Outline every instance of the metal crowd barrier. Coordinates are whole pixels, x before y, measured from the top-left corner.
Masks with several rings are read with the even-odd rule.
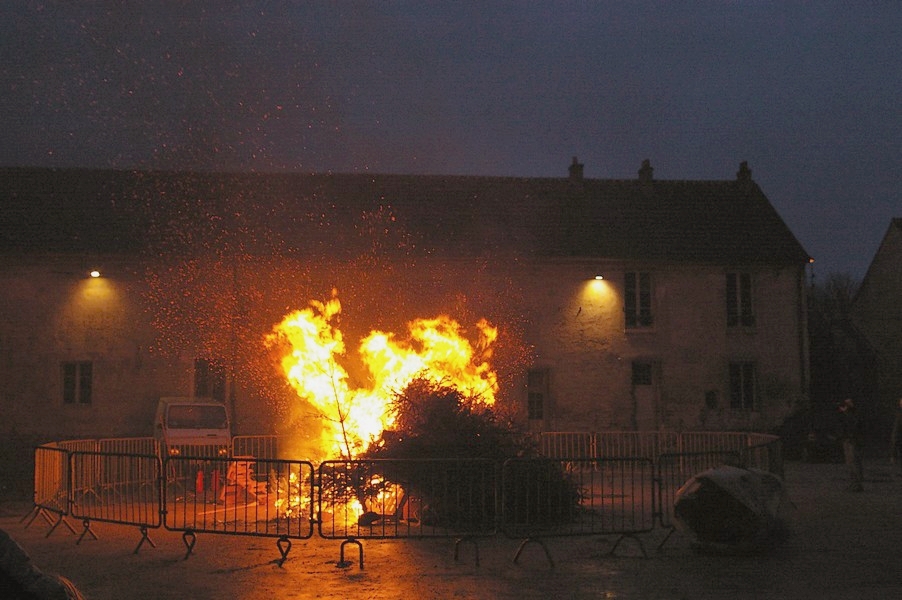
[[[750,432],[672,432],[666,431],[644,432],[606,432],[547,432],[538,434],[538,446],[544,457],[564,459],[581,458],[619,458],[628,457],[645,458],[658,461],[661,456],[678,454],[691,455],[707,453],[714,454],[726,452],[738,454],[740,458],[739,463],[742,467],[764,470],[780,476],[784,475],[781,438],[770,434]]]
[[[655,508],[655,473],[653,461],[641,458],[577,459],[524,459],[508,459],[502,467],[502,529],[507,537],[524,539],[514,558],[516,563],[528,543],[539,543],[552,566],[553,561],[542,539],[551,537],[618,534],[618,539],[611,550],[612,554],[622,539],[654,530]]]
[[[538,435],[538,448],[541,455],[551,459],[582,457],[598,457],[597,441],[597,434],[593,432],[555,432],[553,433],[542,433]]]
[[[167,530],[182,532],[188,555],[193,551],[197,533],[207,533],[275,537],[284,563],[291,546],[291,540],[312,538],[314,526],[314,469],[312,463],[306,461],[267,459],[249,456],[222,458],[177,456],[166,458],[163,469],[172,476],[163,484],[164,524]]]
[[[243,435],[232,437],[232,450],[231,452],[233,456],[252,456],[271,459],[284,458],[279,455],[279,436],[275,435]]]
[[[543,433],[539,447],[550,457],[510,459],[502,463],[486,459],[397,459],[324,461],[317,469],[311,462],[278,458],[277,436],[236,436],[230,456],[160,456],[160,446],[151,438],[80,440],[45,444],[35,449],[34,506],[28,525],[41,515],[51,526],[48,536],[62,523],[76,534],[67,516],[85,523],[78,544],[88,534],[96,537],[89,524],[95,521],[137,526],[142,534],[136,553],[145,541],[153,545],[147,530],[159,528],[182,532],[188,558],[200,533],[275,537],[284,563],[293,539],[309,539],[316,531],[321,538],[341,540],[341,564],[347,544],[357,544],[363,569],[362,539],[456,538],[455,559],[460,542],[473,542],[478,557],[476,538],[501,534],[522,541],[515,562],[527,543],[540,543],[551,561],[542,539],[561,536],[617,535],[612,554],[621,540],[647,533],[659,526],[673,530],[673,505],[678,489],[693,475],[725,463],[783,474],[779,438],[762,434],[732,434],[645,432]]]
[[[598,454],[594,457],[601,458],[609,458],[614,457],[619,458],[638,457],[651,459],[664,453],[674,451],[679,443],[680,434],[676,432],[660,431],[625,431],[623,432],[600,432],[596,434]]]
[[[36,448],[34,458],[34,492],[33,509],[23,520],[27,520],[26,527],[31,525],[38,516],[52,525],[45,537],[50,536],[60,524],[64,524],[73,534],[76,531],[66,519],[69,512],[69,493],[70,487],[68,463],[68,451],[57,443],[49,443]]]
[[[348,544],[357,545],[359,552],[359,565],[363,569],[363,550],[359,539],[438,538],[458,538],[455,548],[456,557],[462,541],[474,543],[477,537],[492,536],[497,532],[498,512],[498,464],[489,459],[376,459],[371,460],[335,460],[323,462],[319,468],[320,489],[318,499],[319,535],[325,539],[342,539],[340,562],[345,564],[344,551]],[[478,546],[475,557],[478,564]]]
[[[102,489],[113,488],[120,488],[126,485],[136,485],[147,486],[149,481],[155,483],[159,477],[160,473],[159,461],[140,461],[129,463],[121,462],[115,458],[104,458],[113,455],[126,455],[150,457],[156,458],[160,456],[160,444],[155,438],[110,438],[97,440],[96,452],[104,456],[99,457],[99,479],[94,483]]]
[[[145,541],[154,546],[148,535],[148,529],[161,527],[162,501],[160,494],[161,469],[159,456],[155,454],[135,454],[75,451],[69,454],[69,469],[71,485],[71,514],[73,518],[81,519],[85,528],[76,543],[80,543],[87,534],[97,537],[90,527],[92,521],[108,522],[139,527],[141,538],[135,550],[136,554]]]
[[[336,460],[323,462],[319,469],[319,530],[322,537],[329,539],[368,538],[373,539],[396,538],[454,537],[492,535],[496,532],[497,496],[496,462],[485,459],[376,459],[372,460]]]

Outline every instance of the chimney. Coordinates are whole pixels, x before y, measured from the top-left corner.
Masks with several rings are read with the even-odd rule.
[[[645,159],[642,163],[641,167],[638,172],[639,180],[642,183],[651,183],[653,176],[653,168],[651,167],[649,159]]]
[[[576,155],[572,159],[572,163],[569,167],[569,177],[571,181],[576,182],[581,182],[583,179],[583,169],[584,165],[578,162]]]
[[[740,163],[739,170],[737,173],[737,181],[744,182],[750,182],[752,178],[751,177],[751,170],[749,169],[747,161],[743,161]]]

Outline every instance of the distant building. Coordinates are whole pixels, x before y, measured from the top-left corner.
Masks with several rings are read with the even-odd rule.
[[[149,435],[158,397],[199,395],[217,398],[231,406],[237,433],[266,433],[280,417],[276,378],[262,366],[263,336],[285,313],[337,289],[345,308],[342,318],[350,331],[393,326],[415,317],[448,312],[466,324],[483,315],[502,330],[497,352],[503,396],[524,425],[535,431],[685,429],[772,430],[808,393],[805,252],[742,163],[735,179],[720,181],[659,181],[646,160],[634,180],[587,179],[575,157],[566,178],[535,178],[345,174],[231,174],[15,169],[0,169],[0,359],[2,431],[8,440]]]
[[[874,416],[884,427],[887,434],[892,421],[892,416],[902,395],[902,218],[893,218],[869,267],[852,304],[852,318],[856,327],[865,337],[876,358],[876,392]]]

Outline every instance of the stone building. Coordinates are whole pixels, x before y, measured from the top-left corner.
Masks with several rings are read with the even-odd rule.
[[[875,392],[873,416],[881,433],[887,434],[892,421],[893,413],[902,397],[902,218],[893,218],[856,294],[852,306],[852,319],[858,331],[864,335],[875,359],[874,370]]]
[[[633,180],[589,179],[575,157],[566,178],[537,178],[347,174],[243,174],[0,169],[0,359],[2,430],[8,440],[147,436],[158,397],[208,395],[228,403],[238,433],[266,433],[278,424],[283,393],[262,360],[265,335],[285,313],[338,290],[348,339],[370,329],[396,327],[414,317],[448,312],[468,325],[483,316],[501,331],[496,353],[502,397],[523,424],[536,432],[682,428],[772,431],[808,394],[805,269],[809,258],[742,163],[734,179],[715,181],[657,181],[647,160]]]

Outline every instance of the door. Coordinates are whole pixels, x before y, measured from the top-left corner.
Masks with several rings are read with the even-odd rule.
[[[632,367],[633,427],[639,431],[649,431],[656,430],[658,425],[657,418],[657,389],[654,363],[650,361],[633,361]]]

